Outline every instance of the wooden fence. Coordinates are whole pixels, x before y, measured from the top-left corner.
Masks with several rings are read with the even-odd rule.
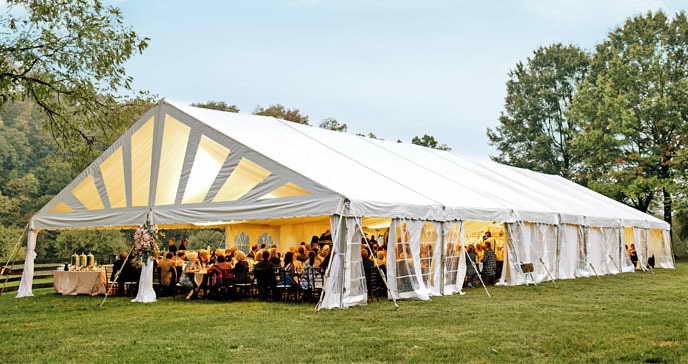
[[[47,288],[53,286],[53,271],[60,267],[65,265],[62,263],[46,263],[42,264],[34,264],[35,269],[33,283],[33,289],[40,288]],[[17,291],[19,287],[23,270],[23,262],[14,262],[15,264],[9,266],[4,275],[0,275],[0,293]]]

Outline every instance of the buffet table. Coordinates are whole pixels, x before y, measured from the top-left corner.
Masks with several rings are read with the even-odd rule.
[[[53,271],[54,279],[54,287],[56,292],[63,295],[72,295],[85,294],[93,296],[106,293],[107,279],[105,271]]]

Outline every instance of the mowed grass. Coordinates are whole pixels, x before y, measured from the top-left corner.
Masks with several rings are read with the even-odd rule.
[[[315,313],[312,306],[248,301],[239,302],[187,301],[164,298],[153,304],[134,304],[123,298],[110,298],[104,308],[97,307],[100,297],[57,296],[49,289],[39,290],[34,298],[15,299],[13,294],[0,296],[0,363],[130,363],[309,362],[366,362],[557,363],[663,363],[688,362],[688,264],[683,263],[675,270],[657,270],[653,273],[637,273],[562,281],[527,287],[491,287],[492,298],[486,297],[482,289],[470,289],[465,296],[435,297],[431,302],[401,301],[399,311],[388,301],[375,302],[364,307]]]

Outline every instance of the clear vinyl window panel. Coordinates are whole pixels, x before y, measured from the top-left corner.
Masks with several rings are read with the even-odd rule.
[[[241,251],[246,254],[249,254],[250,250],[250,243],[248,234],[245,232],[240,232],[235,238],[235,245],[236,249]]]
[[[63,202],[59,202],[50,208],[48,212],[51,213],[56,213],[71,212],[75,211],[73,209]]]
[[[94,176],[86,176],[71,192],[81,203],[86,209],[91,210],[99,210],[104,208],[104,206],[99,193],[95,184]]]
[[[123,208],[127,206],[125,186],[124,160],[123,153],[123,148],[121,146],[116,150],[101,163],[100,169],[106,189],[111,208]]]
[[[131,166],[132,206],[147,206],[149,202],[150,183],[152,163],[153,137],[154,133],[154,118],[151,118],[142,125],[131,137]]]
[[[242,158],[218,192],[213,201],[217,202],[234,201],[240,198],[271,175],[271,172],[261,166],[246,158]]]
[[[461,239],[460,235],[461,231],[459,224],[452,224],[448,229],[445,239],[445,285],[452,285],[457,284],[457,273],[459,270],[462,251]]]
[[[438,239],[438,233],[432,223],[424,223],[421,231],[420,242],[420,261],[421,275],[424,283],[428,286],[433,286],[434,280],[433,269],[435,262],[435,249]]]
[[[287,183],[258,199],[268,199],[279,198],[292,197],[306,195],[311,194],[311,192],[293,183]]]
[[[401,223],[396,226],[396,236],[395,253],[396,281],[397,289],[399,293],[414,292],[415,265],[411,248],[411,235],[409,231],[408,223]]]
[[[198,147],[186,187],[182,203],[186,204],[191,203],[199,203],[204,201],[207,194],[230,152],[230,150],[209,138],[205,136],[202,136]]]
[[[185,157],[190,131],[189,127],[170,116],[166,114],[164,122],[164,129],[161,149],[156,192],[156,205],[171,205],[175,203],[178,188]]]

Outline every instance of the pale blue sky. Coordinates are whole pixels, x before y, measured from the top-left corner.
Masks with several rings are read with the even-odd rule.
[[[652,9],[662,8],[672,13],[685,7],[685,1],[655,0],[534,0],[514,1],[298,0],[225,1],[113,0],[123,10],[126,21],[138,32],[151,38],[150,48],[129,62],[129,70],[138,88],[146,89],[171,100],[186,102],[221,100],[236,104],[245,112],[252,112],[257,105],[282,104],[300,109],[310,115],[312,125],[327,117],[333,117],[348,124],[352,132],[372,132],[384,138],[408,140],[415,135],[431,134],[453,147],[456,152],[481,159],[494,152],[487,142],[484,129],[495,125],[503,104],[507,72],[520,60],[524,60],[538,47],[557,42],[576,44],[589,50],[627,17]]]

